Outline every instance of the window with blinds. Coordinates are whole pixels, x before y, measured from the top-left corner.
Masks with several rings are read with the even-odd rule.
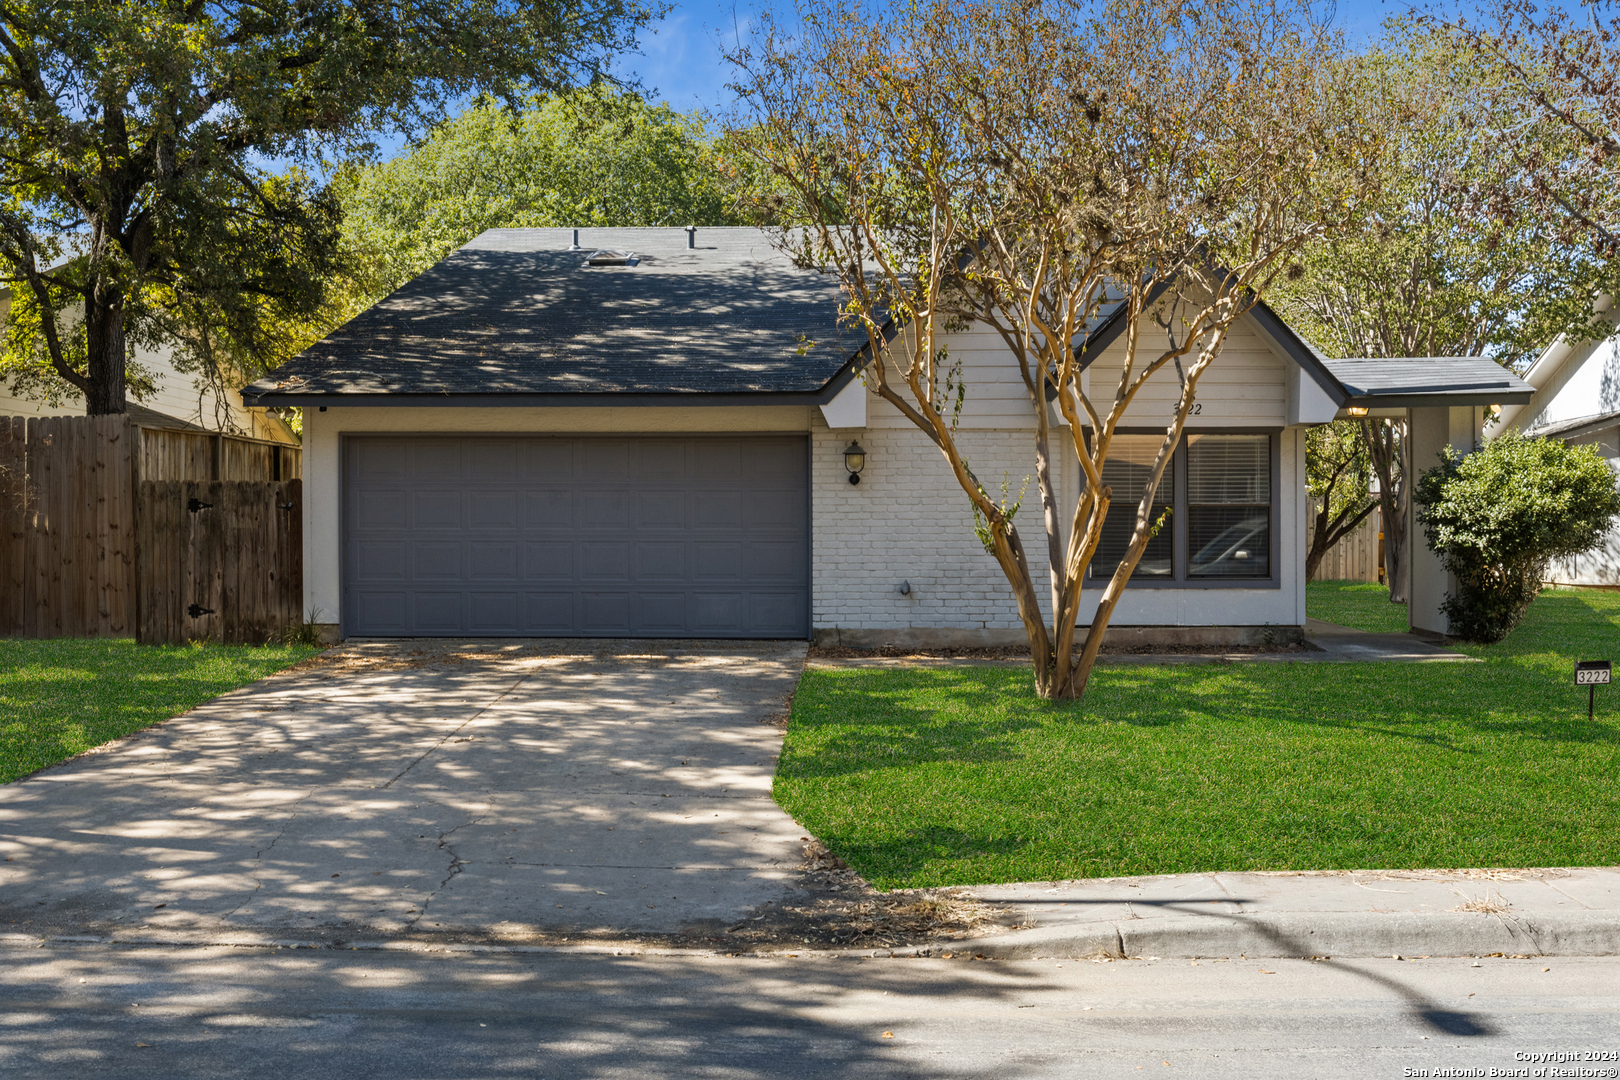
[[[1102,470],[1103,483],[1112,489],[1112,499],[1098,548],[1088,569],[1092,579],[1106,579],[1112,576],[1126,552],[1135,528],[1137,507],[1151,475],[1155,459],[1164,440],[1161,435],[1115,435]],[[1151,522],[1162,524],[1150,539],[1133,575],[1137,578],[1168,578],[1173,576],[1173,537],[1172,516],[1169,512],[1175,501],[1173,471],[1167,466],[1154,497]]]
[[[1270,438],[1266,435],[1191,435],[1187,436],[1186,483],[1188,578],[1268,578],[1271,574],[1271,463]]]

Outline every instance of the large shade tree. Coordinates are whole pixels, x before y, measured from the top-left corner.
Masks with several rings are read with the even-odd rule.
[[[1556,219],[1550,203],[1515,197],[1511,212],[1489,212],[1482,191],[1500,192],[1528,140],[1557,145],[1546,124],[1522,126],[1502,67],[1484,64],[1450,33],[1419,23],[1394,23],[1383,47],[1345,61],[1362,73],[1363,116],[1383,130],[1388,149],[1377,196],[1366,203],[1367,221],[1362,230],[1318,238],[1307,250],[1302,277],[1284,282],[1274,298],[1295,326],[1333,356],[1416,358],[1436,356],[1488,356],[1520,370],[1558,333],[1586,325],[1613,266],[1593,245],[1579,241]],[[1374,415],[1358,420],[1377,484],[1391,601],[1406,602],[1410,580],[1404,556],[1410,491],[1404,418]],[[1517,148],[1501,136],[1510,126],[1523,142]]]
[[[1379,135],[1360,120],[1334,37],[1312,22],[1307,7],[1259,0],[1024,0],[966,4],[942,0],[864,16],[814,2],[792,36],[771,32],[735,54],[743,105],[730,134],[778,175],[808,227],[781,230],[779,242],[803,262],[839,276],[847,319],[866,334],[865,384],[933,443],[972,506],[981,540],[1010,584],[1030,645],[1038,694],[1058,700],[1082,695],[1107,625],[1154,531],[1154,495],[1194,405],[1198,384],[1256,298],[1289,271],[1306,241],[1353,226],[1360,199],[1376,184]],[[957,404],[976,389],[945,349],[950,330],[969,324],[998,334],[1030,397],[1038,547],[1027,547],[1016,508],[976,476],[956,435]],[[1102,479],[1116,433],[1149,377],[1174,371],[1181,389],[1170,416],[1152,415],[1164,438],[1142,488],[1115,492]],[[1083,584],[1115,502],[1132,523],[1129,544],[1109,572],[1077,658]],[[1118,308],[1120,347],[1092,363],[1088,391],[1080,376],[1088,325]],[[1077,505],[1066,509],[1052,480],[1055,453],[1072,455],[1086,481]]]
[[[556,90],[602,78],[608,59],[628,47],[653,10],[642,0],[403,0],[387,4],[293,0],[248,2],[18,0],[0,5],[0,279],[13,288],[4,370],[30,377],[55,376],[82,394],[92,415],[124,411],[129,353],[136,343],[171,345],[179,362],[207,373],[274,351],[275,338],[315,314],[338,259],[337,209],[329,192],[296,169],[271,170],[265,162],[343,157],[365,149],[370,132],[418,129],[442,116],[448,104],[480,92],[515,103],[531,92]]]
[[[483,102],[438,126],[423,141],[393,159],[347,170],[335,184],[344,213],[344,244],[367,269],[368,301],[388,293],[485,229],[519,227],[729,225],[746,223],[727,182],[732,169],[698,114],[684,114],[613,87],[598,85],[536,99],[515,115],[494,102]]]

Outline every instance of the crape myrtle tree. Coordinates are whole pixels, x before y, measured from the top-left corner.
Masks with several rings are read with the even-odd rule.
[[[1195,401],[1199,380],[1218,357],[1229,332],[1314,237],[1353,227],[1358,204],[1378,180],[1379,132],[1362,124],[1336,38],[1313,23],[1306,6],[1262,0],[1020,0],[967,4],[942,0],[862,15],[813,1],[791,37],[770,29],[733,56],[741,105],[728,133],[775,172],[807,227],[781,230],[778,241],[802,263],[839,276],[845,293],[844,318],[865,333],[864,383],[934,443],[971,503],[981,540],[1011,585],[1031,649],[1037,693],[1048,699],[1080,698],[1110,619],[1155,529],[1154,495]],[[946,352],[946,334],[973,324],[999,335],[1030,396],[1035,432],[1031,449],[1044,539],[1032,557],[1006,498],[988,491],[957,440],[956,418],[975,388]],[[1143,488],[1116,492],[1101,481],[1114,436],[1147,379],[1161,372],[1180,381],[1172,414],[1152,417],[1165,434]],[[1086,575],[1115,501],[1135,520],[1130,542],[1102,591],[1078,658],[1074,654]],[[1117,349],[1097,358],[1083,387],[1086,330],[1117,305],[1122,326]],[[1053,453],[1072,454],[1085,478],[1084,491],[1065,521],[1052,477]]]
[[[1513,170],[1514,149],[1497,135],[1519,109],[1505,93],[1506,78],[1500,69],[1482,63],[1450,34],[1420,22],[1392,24],[1384,46],[1346,61],[1363,71],[1364,117],[1383,129],[1387,152],[1378,196],[1367,201],[1365,228],[1316,239],[1301,260],[1307,273],[1282,285],[1273,298],[1295,327],[1332,355],[1366,357],[1488,356],[1520,370],[1558,333],[1591,320],[1593,300],[1611,266],[1589,244],[1573,243],[1545,206],[1517,197],[1511,212],[1488,213],[1479,192]],[[1406,603],[1409,581],[1405,558],[1409,489],[1404,418],[1370,416],[1359,421],[1381,501],[1387,578],[1392,602]],[[1549,142],[1546,124],[1520,134]]]
[[[55,377],[82,394],[91,415],[125,410],[128,358],[134,344],[170,344],[179,365],[207,374],[275,351],[276,336],[312,317],[338,261],[338,212],[329,190],[296,169],[275,171],[266,162],[312,162],[366,151],[369,132],[416,129],[442,116],[447,104],[483,92],[508,101],[597,79],[654,11],[644,0],[403,0],[387,4],[329,0],[83,0],[7,0],[0,4],[0,280],[13,287],[12,315],[1,369],[35,379]]]

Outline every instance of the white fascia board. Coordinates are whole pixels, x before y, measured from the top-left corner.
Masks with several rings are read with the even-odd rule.
[[[829,401],[819,406],[829,427],[835,430],[840,429],[865,428],[867,424],[867,391],[862,379],[857,377],[849,381],[840,392]]]
[[[1296,363],[1285,359],[1287,371],[1288,396],[1286,424],[1290,426],[1304,424],[1311,425],[1329,423],[1338,415],[1339,407],[1317,382]]]

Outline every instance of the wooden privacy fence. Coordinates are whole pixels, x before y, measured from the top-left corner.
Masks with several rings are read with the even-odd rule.
[[[1382,553],[1381,530],[1381,508],[1375,510],[1355,529],[1340,539],[1325,555],[1315,575],[1314,580],[1339,581],[1376,582],[1381,581]],[[1316,525],[1316,514],[1313,506],[1305,537],[1305,543],[1308,547]]]
[[[301,455],[298,448],[213,433],[141,427],[122,417],[0,417],[0,637],[133,636],[145,644],[195,640],[260,643],[301,618]]]

